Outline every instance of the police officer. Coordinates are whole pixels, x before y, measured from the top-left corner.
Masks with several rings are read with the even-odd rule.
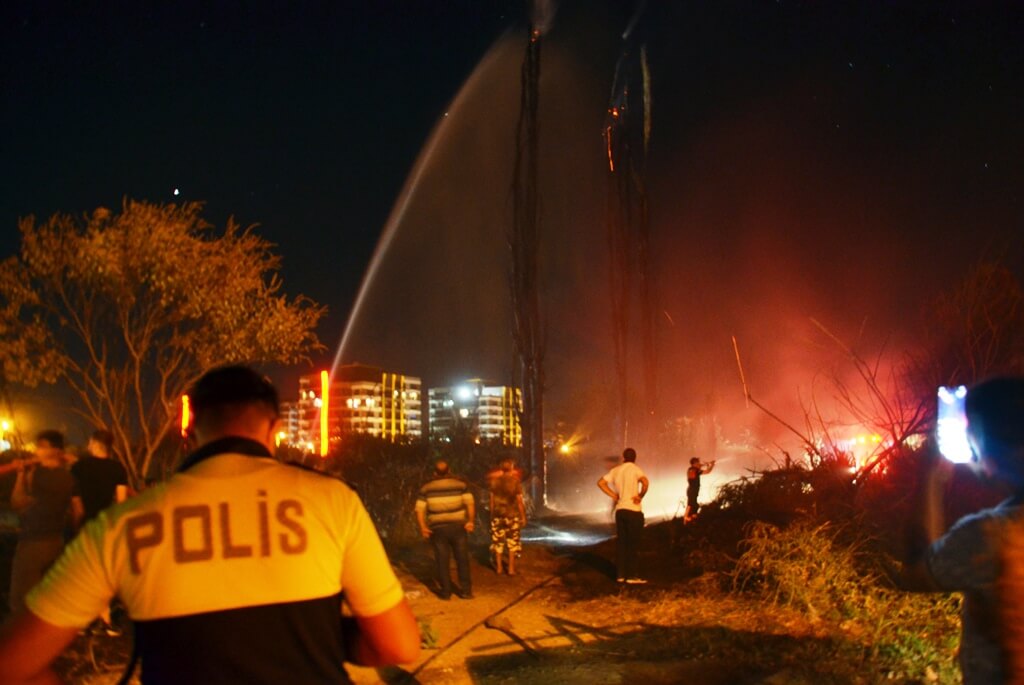
[[[245,366],[218,367],[201,378],[191,392],[198,448],[171,479],[122,504],[112,507],[87,524],[40,584],[26,598],[27,611],[15,618],[0,639],[0,682],[47,682],[51,662],[118,594],[134,621],[144,683],[294,683],[349,682],[342,661],[374,666],[412,661],[418,656],[420,640],[417,625],[366,510],[354,492],[338,480],[278,462],[271,457],[279,406],[276,390],[265,378]],[[355,620],[343,621],[341,611],[343,597]]]

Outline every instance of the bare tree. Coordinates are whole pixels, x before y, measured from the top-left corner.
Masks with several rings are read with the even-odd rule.
[[[913,359],[913,380],[921,392],[932,391],[939,385],[971,384],[992,375],[1024,372],[1024,295],[1019,282],[1008,269],[998,263],[980,262],[970,268],[963,279],[952,288],[938,297],[926,313],[927,319],[924,326],[925,340],[922,351]]]
[[[933,413],[934,392],[923,396],[907,384],[907,357],[887,358],[884,346],[870,362],[821,323],[812,318],[811,322],[842,352],[854,371],[853,380],[848,380],[844,374],[834,373],[829,377],[830,391],[842,411],[850,416],[853,420],[879,436],[876,449],[859,468],[855,478],[885,464],[890,457],[901,452],[909,438],[925,431]],[[815,410],[816,419],[815,424],[820,427],[829,443],[834,444],[828,431],[828,422]]]

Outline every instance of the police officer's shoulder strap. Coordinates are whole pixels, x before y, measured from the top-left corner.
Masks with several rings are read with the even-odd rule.
[[[209,458],[222,454],[239,454],[247,456],[267,458],[273,458],[272,454],[263,443],[247,438],[230,436],[207,443],[186,457],[176,471],[182,472]]]

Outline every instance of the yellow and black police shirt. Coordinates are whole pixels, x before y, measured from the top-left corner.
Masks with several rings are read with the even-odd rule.
[[[372,616],[393,608],[404,596],[368,514],[357,495],[341,481],[274,461],[260,444],[247,440],[230,438],[206,447],[221,451],[124,503],[106,510],[83,529],[39,585],[25,599],[30,610],[45,621],[62,627],[85,627],[117,595],[136,624],[136,644],[141,656],[143,682],[263,683],[346,682],[340,615],[341,594],[355,615]]]

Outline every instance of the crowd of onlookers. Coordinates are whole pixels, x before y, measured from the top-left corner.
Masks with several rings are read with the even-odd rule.
[[[58,557],[66,544],[83,525],[113,503],[123,501],[131,492],[126,471],[113,451],[114,436],[108,429],[97,429],[93,433],[81,454],[67,448],[64,434],[56,430],[44,430],[37,434],[30,449],[0,466],[0,472],[13,479],[9,499],[10,509],[17,514],[16,542],[11,560],[7,607],[12,614],[23,608],[25,595],[40,579]],[[122,630],[111,621],[109,610],[100,617],[95,627],[113,635]]]

